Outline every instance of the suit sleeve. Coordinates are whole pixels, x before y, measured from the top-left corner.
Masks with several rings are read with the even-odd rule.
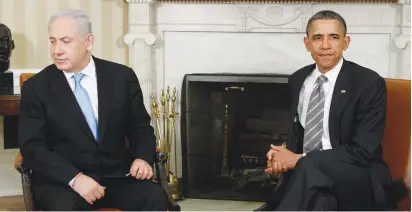
[[[33,87],[28,79],[22,88],[20,105],[19,128],[19,135],[18,137],[20,150],[23,157],[25,166],[40,174],[49,178],[53,181],[67,186],[70,180],[74,178],[80,171],[75,167],[65,160],[55,152],[51,150],[47,144],[47,134],[45,114],[40,102],[36,95]]]
[[[386,115],[386,94],[387,96],[385,80],[380,77],[364,90],[358,103],[358,111],[356,115],[355,131],[350,141],[344,141],[345,145],[333,149],[320,152],[313,152],[313,155],[316,155],[326,160],[333,160],[333,159],[352,164],[367,166],[375,159],[374,156],[376,152],[380,150],[385,125]],[[312,155],[310,152],[307,156]]]
[[[127,132],[127,136],[130,143],[130,147],[135,154],[135,158],[141,159],[145,160],[148,164],[153,164],[156,153],[156,138],[154,134],[154,130],[150,123],[151,119],[146,109],[144,104],[142,91],[138,80],[136,75],[132,69],[129,69],[128,76],[128,80],[129,98],[131,105],[130,110],[129,122]]]

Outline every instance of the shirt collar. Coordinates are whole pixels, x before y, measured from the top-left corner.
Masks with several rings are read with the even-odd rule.
[[[85,75],[94,79],[96,78],[95,65],[93,58],[90,55],[90,60],[87,66],[80,72],[78,73],[83,73]],[[63,71],[64,74],[68,81],[70,78],[76,73]]]
[[[336,81],[343,64],[343,57],[342,57],[336,66],[326,73],[324,75],[327,77],[328,81],[329,82],[330,82],[334,85]],[[319,70],[317,64],[316,67],[314,71],[314,76],[316,80],[322,74]]]

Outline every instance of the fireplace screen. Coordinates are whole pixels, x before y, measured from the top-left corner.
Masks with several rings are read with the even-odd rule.
[[[277,183],[276,179],[270,178],[264,171],[266,164],[266,154],[269,149],[270,144],[280,145],[287,141],[288,131],[288,111],[290,103],[290,89],[287,83],[287,76],[281,75],[238,75],[216,74],[191,74],[185,76],[182,91],[182,147],[184,194],[185,198],[195,198],[216,199],[262,201],[266,200],[273,191]]]

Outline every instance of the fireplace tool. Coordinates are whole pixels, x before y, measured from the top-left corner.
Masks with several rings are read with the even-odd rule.
[[[158,105],[159,105],[154,94],[151,95],[152,101],[152,106],[153,116],[156,123],[156,129],[157,145],[161,151],[165,153],[168,159],[166,163],[166,170],[168,181],[168,186],[171,193],[174,199],[177,200],[182,199],[183,190],[182,187],[182,180],[177,175],[177,163],[176,140],[176,127],[175,125],[178,114],[175,110],[176,94],[176,89],[174,87],[172,97],[170,94],[170,88],[168,85],[167,90],[165,95],[165,89],[162,89],[161,97],[160,101],[162,107],[160,112]],[[174,167],[175,169],[174,174],[170,169],[170,164],[171,148],[173,144],[174,150]]]

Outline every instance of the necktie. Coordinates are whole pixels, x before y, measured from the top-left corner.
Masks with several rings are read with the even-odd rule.
[[[97,121],[95,117],[91,101],[86,90],[82,87],[80,83],[84,76],[84,74],[80,73],[76,73],[73,77],[75,81],[75,86],[74,93],[78,103],[90,128],[97,142],[98,140],[98,130]]]
[[[324,104],[325,99],[324,98],[324,92],[322,88],[322,84],[327,80],[327,76],[322,75],[317,78],[315,87],[311,94],[308,106],[306,118],[304,138],[304,143],[303,151],[306,153],[315,150],[322,150],[322,145],[321,140],[323,132]]]

